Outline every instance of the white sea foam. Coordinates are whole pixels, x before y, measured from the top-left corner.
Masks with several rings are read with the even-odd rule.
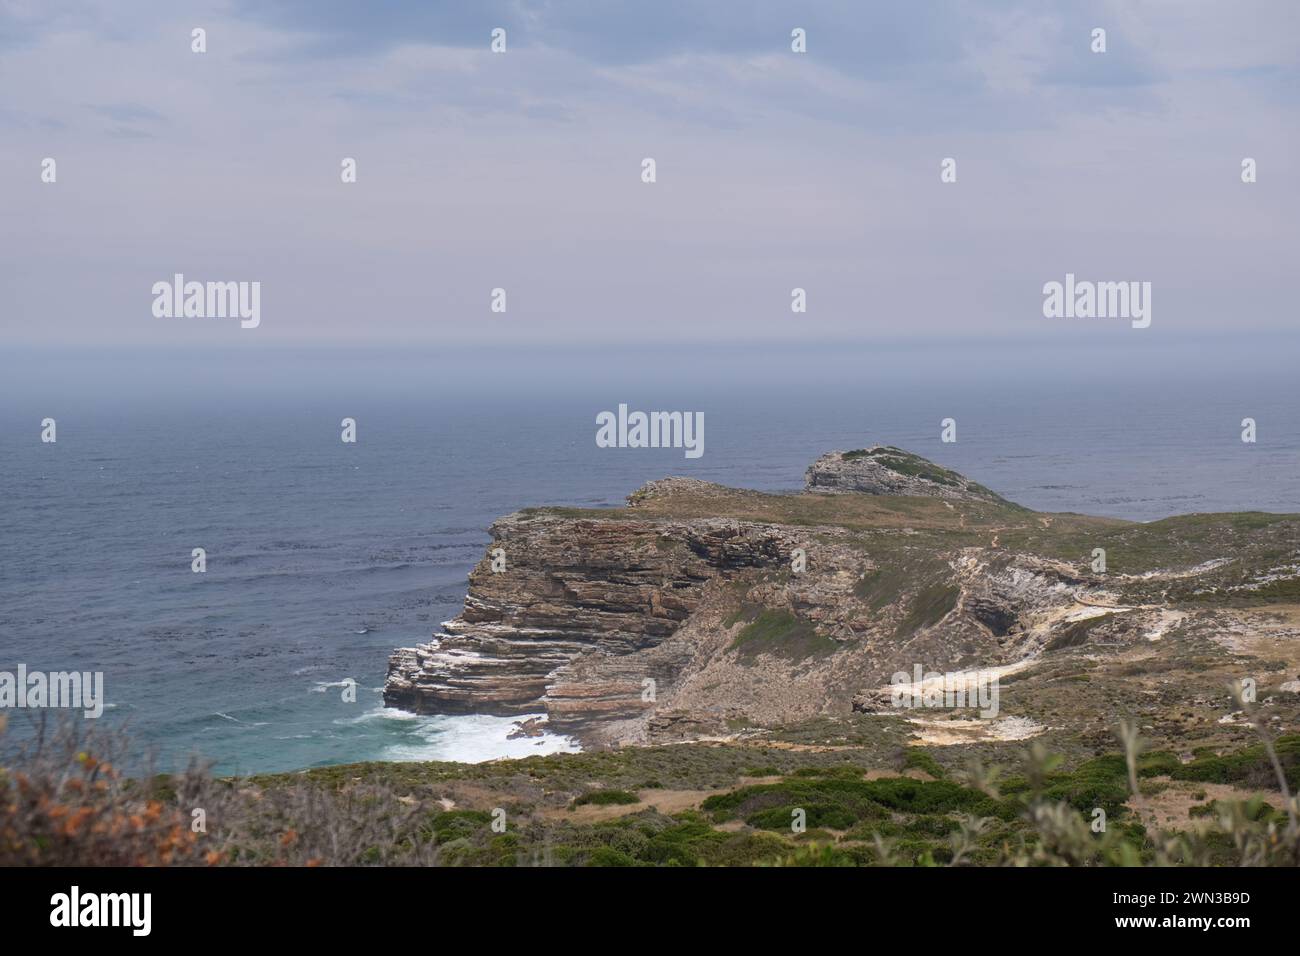
[[[314,686],[310,688],[310,692],[317,693],[324,693],[332,688],[341,688],[353,686],[347,679],[342,681],[317,681]]]
[[[391,721],[396,725],[393,729],[399,740],[385,747],[378,759],[394,761],[424,761],[431,760],[473,763],[502,758],[518,758],[543,754],[580,752],[581,748],[572,738],[547,732],[538,737],[508,738],[519,722],[544,715],[536,714],[503,717],[487,715],[418,715],[389,708],[378,707],[346,721],[352,723]]]

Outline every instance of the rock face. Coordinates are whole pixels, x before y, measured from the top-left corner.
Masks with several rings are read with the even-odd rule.
[[[1294,516],[1199,515],[1141,524],[1075,515],[1042,515],[1010,503],[963,477],[896,448],[824,455],[808,469],[808,489],[801,494],[767,495],[679,477],[649,483],[618,509],[528,509],[496,521],[487,555],[471,572],[464,610],[427,644],[393,652],[383,695],[387,705],[421,713],[546,714],[550,729],[575,734],[586,746],[724,736],[743,728],[787,726],[826,716],[881,712],[881,689],[898,672],[996,668],[1010,675],[1032,662],[1104,648],[1137,648],[1173,632],[1188,634],[1201,619],[1223,634],[1227,619],[1206,607],[1287,599],[1300,592],[1300,521]],[[1111,573],[1093,573],[1093,546],[1108,549]]]
[[[521,512],[494,523],[489,554],[473,569],[464,610],[432,644],[397,650],[391,658],[384,696],[387,705],[422,713],[485,713],[507,715],[547,710],[553,723],[641,712],[645,679],[672,679],[671,662],[648,668],[642,663],[626,674],[607,666],[596,678],[565,666],[586,658],[610,661],[659,645],[698,607],[704,584],[734,569],[778,564],[788,543],[782,534],[759,532],[728,519],[686,523],[645,520],[590,520]],[[492,571],[494,552],[504,557],[504,569]]]
[[[490,553],[473,569],[464,610],[433,644],[397,651],[390,662],[384,697],[388,705],[423,713],[476,713],[513,714],[536,711],[556,669],[576,658],[598,650],[625,653],[660,642],[688,616],[698,599],[699,588],[712,574],[703,560],[648,521],[582,521],[520,513],[494,523]],[[505,569],[493,571],[493,553],[501,549]]]
[[[917,456],[889,446],[874,446],[868,449],[829,453],[816,460],[806,472],[805,483],[807,491],[822,493],[860,493],[878,495],[922,496],[956,500],[1004,501],[993,492],[960,475]]]

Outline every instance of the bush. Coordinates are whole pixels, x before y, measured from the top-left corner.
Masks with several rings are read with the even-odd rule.
[[[197,768],[180,777],[160,779],[158,786],[125,778],[116,766],[125,746],[121,738],[111,734],[78,732],[70,721],[49,732],[42,721],[33,740],[21,750],[17,765],[0,769],[0,866],[142,866],[220,863],[223,855],[207,846],[191,828],[191,816],[163,799],[181,792],[190,792],[203,775]]]
[[[928,774],[935,779],[942,779],[946,777],[946,772],[930,752],[924,749],[908,747],[904,754],[903,769],[918,769]]]
[[[639,803],[641,799],[636,795],[623,790],[611,789],[602,789],[585,793],[573,800],[573,806],[594,805],[600,806],[611,805],[629,805]]]
[[[1235,753],[1221,755],[1202,753],[1187,764],[1178,764],[1169,769],[1168,774],[1176,779],[1204,782],[1235,784],[1276,789],[1277,781],[1270,761],[1262,744],[1256,744]],[[1300,734],[1279,737],[1274,746],[1289,786],[1294,791],[1300,788]]]

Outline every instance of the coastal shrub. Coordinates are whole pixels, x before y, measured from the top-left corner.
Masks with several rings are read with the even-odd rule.
[[[647,748],[644,752],[531,759],[506,765],[364,764],[255,778],[215,779],[200,766],[164,777],[120,772],[126,740],[79,726],[39,734],[0,765],[0,865],[567,865],[631,866],[874,865],[1300,865],[1300,834],[1279,798],[1252,796],[1248,790],[1277,791],[1269,747],[1290,776],[1300,761],[1300,734],[1271,740],[1262,729],[1260,744],[1223,753],[1201,747],[1188,765],[1166,751],[1134,756],[1142,796],[1128,794],[1127,758],[1121,753],[1101,754],[1064,771],[1045,746],[1032,746],[1018,777],[1003,778],[976,767],[932,781],[893,776],[869,781],[847,755],[785,753],[791,773],[778,783],[733,786],[747,755],[734,748]],[[607,783],[598,793],[623,793],[608,783],[675,777],[664,760],[707,761],[701,767],[731,788],[706,797],[701,808],[669,815],[642,806],[616,819],[584,823],[542,810],[564,806],[563,791],[544,775],[546,795],[530,793],[528,802],[510,802],[519,782],[538,787],[527,770],[546,767],[569,787],[577,780]],[[1165,778],[1200,779],[1242,787],[1240,800],[1222,799],[1191,809],[1186,831],[1149,832],[1126,804],[1140,805]],[[880,761],[939,768],[930,751],[893,744],[877,752]],[[1092,833],[1088,819],[1094,805],[1109,808],[1106,833]],[[489,806],[509,807],[509,830],[494,834]],[[798,836],[789,830],[794,809],[803,809],[808,830]],[[191,810],[206,810],[206,833],[190,830]],[[441,808],[448,797],[478,805]],[[1141,752],[1134,735],[1124,745]]]
[[[772,859],[788,847],[786,842],[769,834],[748,832],[731,833],[716,830],[704,815],[688,810],[668,818],[648,809],[643,813],[609,822],[587,830],[575,830],[567,839],[576,842],[588,842],[591,830],[595,831],[604,846],[624,854],[638,864],[662,866],[719,866],[750,865]]]
[[[918,769],[928,774],[935,779],[942,779],[946,777],[946,772],[929,751],[922,748],[914,748],[910,747],[905,750],[902,765],[903,769]]]
[[[669,825],[657,831],[649,839],[643,857],[646,861],[659,864],[696,865],[709,856],[712,846],[727,841],[728,835],[715,830],[704,820],[691,813],[677,818]]]
[[[861,768],[850,765],[841,765],[839,766],[819,766],[805,767],[797,769],[792,776],[799,777],[822,778],[831,777],[841,779],[861,779],[863,772]]]
[[[379,783],[337,788],[332,784],[303,784],[299,775],[285,775],[291,783],[273,788],[248,787],[234,781],[213,778],[205,766],[195,762],[180,773],[155,776],[143,770],[130,777],[120,770],[129,760],[130,742],[123,733],[66,720],[49,726],[43,718],[32,734],[0,768],[0,865],[156,866],[213,865],[427,865],[445,861],[428,832],[431,822],[426,810],[401,802],[391,788]]]
[[[69,721],[50,731],[43,723],[33,740],[21,749],[18,759],[0,769],[0,866],[92,866],[96,867],[190,865],[221,862],[223,856],[191,830],[189,815],[173,802],[178,794],[190,792],[193,782],[206,780],[202,770],[196,766],[180,776],[165,778],[158,787],[124,776],[117,765],[125,753],[125,739],[110,732],[83,731]]]
[[[633,815],[604,822],[591,829],[578,838],[589,842],[598,841],[609,848],[620,851],[637,860],[644,860],[654,837],[655,828],[642,823],[639,819],[641,815]],[[656,813],[652,810],[648,810],[643,813],[648,817]]]
[[[842,847],[828,843],[811,843],[787,852],[772,862],[773,866],[792,867],[851,867],[870,864],[870,851],[854,847]]]
[[[1126,814],[1129,796],[1126,758],[1119,754],[1110,754],[1085,761],[1070,771],[1050,771],[1044,776],[1042,796],[1050,800],[1062,802],[1078,810],[1090,812],[1093,808],[1102,807],[1109,815]],[[1182,766],[1177,757],[1169,752],[1154,752],[1137,758],[1137,774],[1139,778],[1169,775]],[[1000,789],[1007,796],[1027,796],[1031,785],[1022,777],[1012,777],[1004,781]],[[1147,788],[1146,793],[1154,793],[1155,789]]]
[[[629,867],[638,865],[637,861],[627,853],[608,847],[598,847],[588,854],[586,862],[588,866],[599,867]]]
[[[945,837],[958,829],[958,825],[956,821],[945,815],[920,815],[911,819],[903,826],[902,831],[910,836],[931,837]]]
[[[470,838],[490,830],[492,817],[487,811],[467,810],[451,810],[436,814],[430,822],[429,832],[440,843],[448,843],[454,840]]]
[[[1226,801],[1212,800],[1205,804],[1189,808],[1188,815],[1192,818],[1216,818],[1226,813],[1230,815],[1236,813],[1253,822],[1267,823],[1271,822],[1285,826],[1286,818],[1285,814],[1264,801],[1261,797],[1256,796],[1248,799],[1237,801]]]
[[[1093,808],[1102,807],[1110,817],[1125,812],[1129,795],[1126,764],[1123,757],[1116,755],[1095,759],[1084,763],[1072,773],[1051,775],[1043,794],[1047,799],[1062,802],[1080,811],[1089,811]]]
[[[1158,751],[1140,756],[1137,761],[1138,775],[1142,777],[1162,776],[1171,775],[1176,770],[1182,767],[1182,763],[1175,754],[1165,751]]]
[[[1237,752],[1221,755],[1203,752],[1187,764],[1179,764],[1166,771],[1175,779],[1213,783],[1236,784],[1274,789],[1278,786],[1271,762],[1262,744],[1255,744]],[[1278,738],[1273,746],[1291,791],[1300,790],[1300,735],[1286,735]]]
[[[918,814],[943,813],[961,810],[995,816],[1009,817],[1015,814],[1015,807],[1001,805],[984,794],[948,781],[923,781],[900,777],[870,781],[829,778],[790,778],[782,783],[742,787],[728,793],[712,795],[703,802],[702,809],[711,814],[716,823],[739,817],[759,829],[789,829],[792,809],[801,808],[807,813],[807,825],[836,829],[848,829],[861,820],[880,819],[890,811]]]
[[[1014,807],[992,799],[979,791],[947,780],[921,781],[903,777],[870,780],[864,784],[873,801],[892,810],[911,813],[945,813],[959,811],[1008,818],[1014,815]]]
[[[838,842],[838,836],[834,832],[824,829],[814,828],[797,833],[793,833],[791,837],[794,841],[802,843],[808,842],[825,843],[834,843]]]
[[[805,823],[807,827],[847,830],[857,821],[858,815],[848,808],[836,804],[826,803],[811,803],[805,806],[784,805],[753,813],[746,817],[745,822],[752,827],[765,830],[790,832],[797,810],[803,810],[805,814]]]
[[[701,857],[701,864],[712,866],[752,866],[772,862],[788,849],[790,844],[785,840],[771,833],[765,832],[752,833],[745,832],[728,834],[727,839],[708,845]]]
[[[609,805],[629,805],[639,803],[640,799],[637,795],[623,790],[613,789],[601,789],[587,792],[576,798],[573,802],[574,807],[586,805],[604,806]]]

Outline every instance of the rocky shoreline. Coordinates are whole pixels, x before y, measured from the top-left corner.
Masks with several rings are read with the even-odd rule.
[[[383,693],[386,705],[420,713],[547,714],[548,730],[573,735],[586,747],[732,737],[792,723],[874,709],[892,674],[921,666],[931,671],[1002,668],[1030,689],[1053,672],[1052,664],[1086,653],[1119,664],[1176,634],[1197,648],[1214,628],[1253,629],[1258,608],[1292,600],[1296,572],[1279,577],[1300,554],[1296,516],[1198,515],[1145,524],[1029,511],[958,474],[899,449],[880,447],[824,455],[809,467],[804,493],[774,496],[675,477],[644,485],[619,509],[529,508],[496,521],[486,556],[471,572],[464,610],[429,643],[393,652]],[[1079,733],[1097,716],[1082,707],[1075,716]],[[1277,683],[1294,677],[1290,651]],[[1039,727],[1046,713],[1016,715]],[[972,734],[998,733],[981,725]]]

